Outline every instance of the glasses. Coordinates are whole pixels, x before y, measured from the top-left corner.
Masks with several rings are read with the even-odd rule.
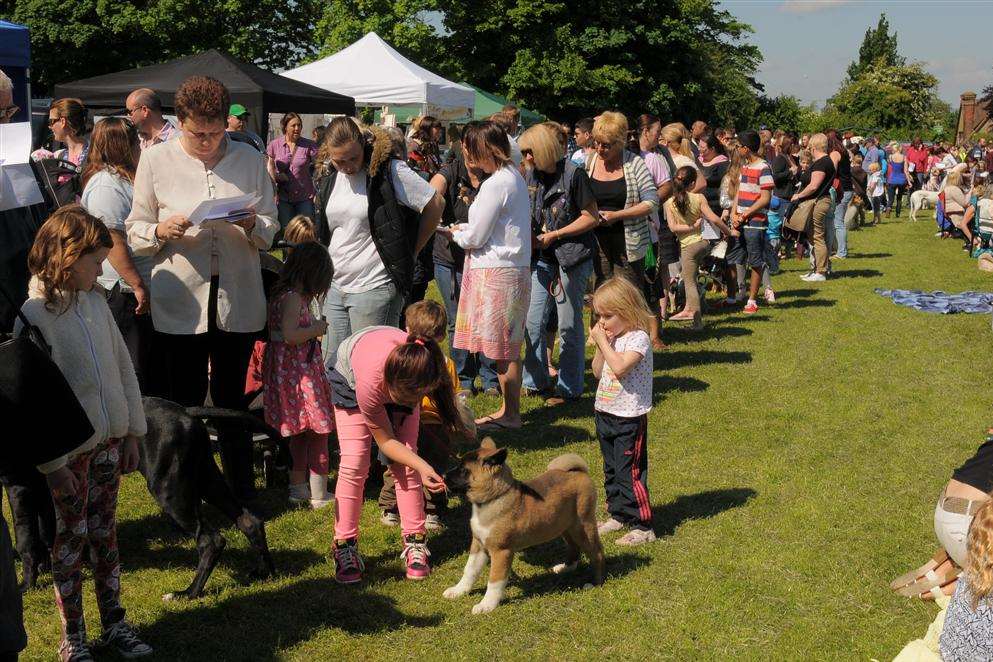
[[[1,108],[0,109],[0,119],[9,119],[16,115],[20,109],[17,105],[11,105]]]
[[[615,143],[609,142],[602,142],[594,139],[593,144],[594,149],[610,149]]]
[[[51,127],[56,123],[65,118],[58,117],[54,117],[56,118],[49,117],[48,122],[48,126]]]
[[[139,105],[132,109],[126,109],[129,116],[132,115],[147,106],[142,105]]]

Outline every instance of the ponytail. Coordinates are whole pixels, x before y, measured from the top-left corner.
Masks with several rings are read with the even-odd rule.
[[[689,207],[689,193],[695,186],[697,179],[697,172],[695,168],[687,165],[679,168],[672,179],[673,197],[674,203],[676,207],[681,214],[685,215]]]
[[[397,346],[390,352],[384,365],[384,373],[388,387],[408,392],[427,391],[426,395],[434,402],[443,425],[452,434],[459,437],[468,437],[470,434],[460,416],[454,386],[450,377],[445,356],[437,342],[433,338],[411,333],[405,343]]]

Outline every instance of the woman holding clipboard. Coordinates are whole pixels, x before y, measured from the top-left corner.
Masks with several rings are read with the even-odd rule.
[[[180,139],[159,144],[143,152],[135,177],[133,207],[126,223],[129,241],[135,255],[154,255],[150,287],[156,352],[160,355],[163,373],[156,395],[187,406],[203,406],[209,388],[213,405],[241,409],[248,364],[255,338],[265,325],[266,311],[258,251],[268,249],[278,229],[272,184],[263,161],[251,146],[228,139],[225,129],[230,97],[224,85],[209,77],[195,76],[185,80],[175,94],[175,107],[181,130]],[[250,445],[241,433],[220,429],[219,441],[226,478],[242,501],[254,497]],[[219,200],[248,195],[261,198],[253,211],[194,225],[188,217],[204,200]]]

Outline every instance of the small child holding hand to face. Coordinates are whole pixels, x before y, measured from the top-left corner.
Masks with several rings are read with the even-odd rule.
[[[652,405],[653,355],[648,331],[653,317],[640,291],[625,277],[613,277],[601,285],[593,295],[593,307],[600,319],[590,332],[596,348],[592,363],[594,376],[599,379],[595,402],[595,425],[604,461],[605,489],[609,518],[598,526],[601,535],[626,528],[631,529],[616,542],[620,545],[638,545],[655,540],[647,484],[648,469],[647,450],[647,417]]]

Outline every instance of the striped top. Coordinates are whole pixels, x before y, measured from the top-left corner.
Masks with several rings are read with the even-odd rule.
[[[760,160],[743,165],[741,169],[740,182],[737,199],[737,211],[739,215],[743,213],[759,199],[762,191],[775,189],[771,168],[765,160]],[[767,222],[767,208],[753,214],[747,219],[746,223],[759,225]]]
[[[644,257],[651,242],[649,218],[658,211],[659,205],[657,186],[642,157],[625,149],[622,156],[622,162],[626,191],[625,209],[646,201],[651,210],[644,216],[624,220],[625,247],[628,260],[634,262]],[[586,163],[586,169],[591,178],[598,155],[593,151]]]

